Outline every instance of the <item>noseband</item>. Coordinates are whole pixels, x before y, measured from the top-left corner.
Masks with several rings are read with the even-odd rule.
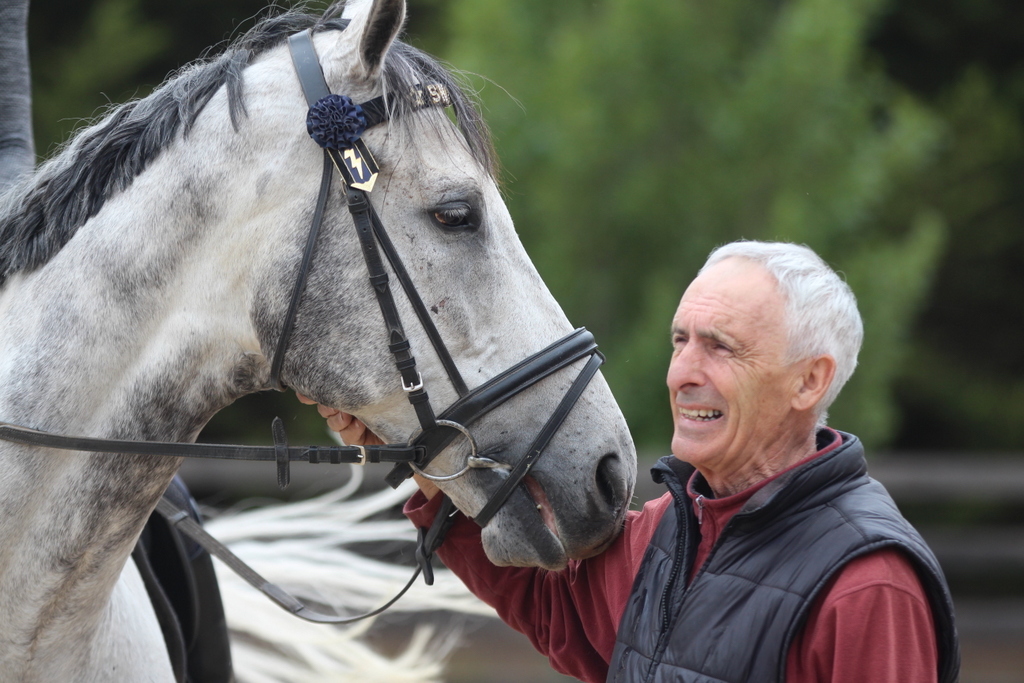
[[[0,439],[27,445],[66,450],[202,458],[276,461],[280,487],[288,486],[290,461],[345,463],[390,462],[395,464],[385,480],[395,488],[414,472],[438,482],[452,481],[475,468],[491,468],[508,474],[473,520],[485,527],[530,472],[604,361],[591,333],[581,327],[473,389],[469,390],[369,199],[379,167],[360,136],[364,130],[388,121],[394,114],[382,96],[355,106],[349,98],[330,94],[308,30],[288,37],[293,63],[311,113],[325,113],[337,120],[339,111],[349,127],[345,130],[317,130],[315,122],[306,122],[312,136],[323,149],[324,162],[318,198],[281,333],[271,363],[270,384],[282,390],[281,372],[315,254],[336,167],[343,178],[347,207],[352,217],[368,271],[368,278],[380,308],[402,387],[415,411],[420,427],[407,444],[289,447],[282,422],[276,418],[273,425],[274,447],[119,440],[58,435],[0,422]],[[585,364],[522,458],[513,466],[479,455],[470,427],[482,416],[556,372],[586,358]],[[421,529],[416,555],[420,566],[401,593],[382,607],[358,618],[345,618],[317,613],[258,575],[181,511],[163,499],[157,508],[169,521],[286,609],[307,620],[328,623],[345,623],[380,613],[401,597],[422,570],[427,584],[433,583],[430,560],[451,523],[456,508],[447,497],[430,529]],[[392,294],[385,258],[399,282],[459,398],[438,414],[434,412]],[[465,466],[449,475],[436,475],[423,471],[439,454],[459,437],[466,439],[470,450]],[[406,93],[414,109],[452,104],[445,86],[427,84]]]

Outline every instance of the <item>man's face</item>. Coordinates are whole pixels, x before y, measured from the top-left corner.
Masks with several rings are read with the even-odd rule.
[[[672,442],[673,455],[698,467],[718,494],[720,484],[749,482],[759,472],[770,473],[769,469],[792,451],[794,434],[802,431],[796,420],[806,421],[806,414],[794,415],[790,404],[799,387],[801,363],[786,364],[787,342],[785,303],[773,277],[761,265],[743,258],[729,258],[704,271],[685,291],[672,323],[673,351],[667,379],[675,427]]]

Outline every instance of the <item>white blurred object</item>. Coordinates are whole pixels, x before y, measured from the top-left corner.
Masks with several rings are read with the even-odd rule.
[[[369,519],[406,501],[416,489],[411,481],[395,490],[387,489],[360,498],[350,498],[362,483],[362,467],[353,467],[352,479],[341,489],[306,501],[221,513],[206,522],[206,529],[262,575],[302,599],[349,616],[371,611],[399,592],[415,570],[411,567],[369,559],[346,548],[354,543],[415,543],[416,531],[409,521]],[[390,683],[441,680],[444,661],[458,643],[460,633],[437,634],[431,625],[417,626],[403,653],[388,658],[359,641],[374,623],[372,618],[343,627],[309,623],[287,613],[217,561],[215,564],[231,636],[233,664],[239,683],[301,683],[347,681]],[[388,613],[438,612],[493,617],[494,611],[469,593],[458,578],[442,567],[436,567],[433,587],[418,580]]]

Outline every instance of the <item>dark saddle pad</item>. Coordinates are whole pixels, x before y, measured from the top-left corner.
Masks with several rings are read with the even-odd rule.
[[[176,679],[180,683],[227,683],[233,680],[227,627],[221,598],[210,555],[200,546],[173,528],[159,513],[153,512],[132,555],[143,579],[163,633]],[[188,511],[197,522],[201,520],[197,507],[183,481],[176,476],[163,496],[179,509]]]

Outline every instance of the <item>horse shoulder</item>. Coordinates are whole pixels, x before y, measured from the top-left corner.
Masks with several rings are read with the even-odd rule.
[[[126,563],[105,610],[97,635],[92,644],[88,678],[71,676],[62,680],[83,680],[110,683],[131,682],[174,683],[172,668],[163,636],[144,584],[135,563],[129,559]]]

